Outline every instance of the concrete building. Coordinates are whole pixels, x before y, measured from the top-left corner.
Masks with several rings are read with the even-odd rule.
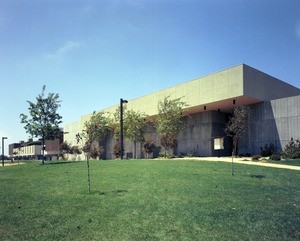
[[[184,110],[184,114],[188,125],[187,129],[179,134],[177,151],[187,154],[193,151],[196,155],[203,156],[223,156],[230,155],[232,146],[230,138],[225,136],[224,129],[225,123],[227,122],[230,114],[236,106],[243,104],[250,105],[253,110],[253,119],[250,127],[245,135],[240,141],[238,151],[240,154],[245,153],[255,154],[260,152],[260,147],[272,143],[280,150],[291,138],[300,139],[300,89],[244,64],[241,64],[236,66],[202,77],[175,86],[128,101],[127,109],[143,112],[150,117],[157,115],[157,110],[158,102],[169,96],[172,98],[182,98],[188,105]],[[64,138],[70,145],[77,145],[75,136],[83,130],[84,124],[93,114],[89,114],[81,117],[78,121],[66,124],[63,129],[69,134],[65,134]],[[112,137],[108,137],[104,145],[106,152],[106,159],[114,158],[112,151],[114,141]],[[149,128],[148,132],[155,142],[158,152],[160,146],[159,139],[154,129]],[[125,142],[125,152],[130,156],[133,150],[133,145],[127,139]],[[99,111],[110,113],[114,113],[118,105],[116,105]],[[216,150],[217,141],[224,140],[224,148],[220,150]]]
[[[40,140],[35,141],[31,140],[30,140],[26,142],[22,141],[18,143],[14,143],[9,145],[9,154],[10,158],[19,159],[19,160],[24,159],[41,159],[42,157],[42,141]],[[61,141],[60,139],[56,139],[54,140],[45,140],[45,155],[46,159],[50,160],[54,160],[58,159],[59,153],[59,148]]]

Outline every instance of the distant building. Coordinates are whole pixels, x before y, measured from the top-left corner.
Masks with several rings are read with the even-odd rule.
[[[150,117],[157,115],[157,108],[158,102],[169,96],[172,98],[181,98],[189,105],[184,110],[188,127],[179,134],[177,152],[187,154],[192,152],[199,156],[225,156],[231,154],[232,146],[231,138],[227,137],[224,131],[225,124],[228,120],[230,115],[235,107],[244,104],[249,105],[253,111],[252,119],[250,127],[244,137],[239,141],[238,154],[244,154],[248,153],[253,154],[260,153],[260,148],[267,144],[273,143],[281,151],[291,138],[300,139],[300,89],[244,64],[241,64],[236,66],[199,78],[138,98],[129,101],[126,109],[143,112]],[[84,127],[84,123],[90,118],[92,114],[88,114],[80,118],[80,120],[70,123],[64,125],[64,129],[68,134],[64,134],[64,138],[70,145],[77,145],[76,138],[76,134],[81,132]],[[115,141],[110,135],[103,144],[106,158],[114,158],[113,154],[113,148]],[[157,156],[161,146],[154,127],[148,129],[147,132],[155,142],[157,149],[153,156]],[[125,152],[129,157],[133,151],[133,144],[129,140],[125,140]],[[101,111],[112,113],[119,107],[116,105],[102,110]],[[138,148],[140,156],[144,156],[142,148]],[[120,97],[126,98],[126,93]]]
[[[41,159],[42,157],[42,140],[34,141],[30,139],[30,140],[26,142],[22,141],[19,143],[14,143],[9,145],[9,155],[11,158],[18,159],[25,159],[29,160],[36,159]],[[45,143],[45,153],[46,159],[50,160],[54,160],[58,159],[59,153],[59,148],[61,141],[60,139],[57,139],[53,140],[46,140]]]

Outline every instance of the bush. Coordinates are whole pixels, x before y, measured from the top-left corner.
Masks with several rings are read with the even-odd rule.
[[[272,160],[276,161],[280,161],[281,160],[281,156],[278,154],[274,154],[269,158]]]
[[[147,155],[147,159],[148,159],[150,154],[153,153],[156,147],[153,140],[149,138],[148,137],[145,141],[143,146],[145,151]]]
[[[184,152],[180,152],[178,156],[178,158],[184,158],[185,157],[185,153]]]
[[[97,147],[92,147],[90,151],[90,156],[94,159],[98,159],[96,158],[103,159],[104,148],[101,146]]]
[[[192,151],[188,153],[188,157],[196,157],[198,155],[193,151]]]
[[[261,155],[257,154],[253,156],[252,157],[253,162],[254,161],[258,161],[261,157]]]
[[[271,142],[270,144],[266,144],[264,147],[260,147],[261,151],[261,156],[264,157],[271,156],[276,153],[276,148]]]
[[[286,158],[291,159],[295,159],[300,158],[300,140],[296,140],[294,141],[292,137],[290,141],[285,147],[283,153],[283,157]]]
[[[162,149],[159,153],[159,157],[165,158],[163,157],[169,158],[173,158],[174,156],[173,155],[173,151],[168,149],[168,150],[163,149],[163,151]]]
[[[117,139],[114,145],[113,154],[114,154],[116,158],[120,158],[121,152],[121,146],[118,140]],[[124,147],[123,149],[123,155],[124,153]]]

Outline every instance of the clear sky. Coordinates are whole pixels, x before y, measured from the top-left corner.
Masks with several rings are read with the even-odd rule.
[[[46,84],[46,93],[51,92],[58,93],[62,102],[59,111],[65,123],[78,120],[81,116],[119,103],[121,97],[128,100],[242,63],[247,64],[264,72],[300,88],[300,0],[106,0],[0,0],[0,88],[1,92],[0,111],[0,137],[7,136],[6,144],[29,139],[18,117],[22,113],[27,113],[28,105],[27,100],[33,101],[42,90],[42,86]]]

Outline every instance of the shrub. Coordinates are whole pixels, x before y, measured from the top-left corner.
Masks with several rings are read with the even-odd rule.
[[[290,142],[286,145],[283,152],[283,156],[284,158],[293,159],[300,158],[300,140],[293,140],[293,138],[291,138]]]
[[[156,147],[153,140],[149,138],[146,138],[146,139],[143,146],[145,151],[147,155],[147,159],[148,159],[150,154],[154,152],[152,151],[154,151]]]
[[[101,146],[97,147],[92,147],[90,151],[90,156],[94,159],[98,159],[96,158],[103,159],[104,148]]]
[[[174,156],[173,155],[173,151],[169,149],[165,150],[167,149],[164,149],[159,152],[159,157],[173,158]]]
[[[113,154],[114,154],[116,158],[120,158],[121,152],[121,146],[119,141],[117,140],[119,139],[117,139],[114,145]],[[125,150],[123,147],[123,155]]]
[[[252,157],[253,162],[254,161],[258,161],[261,157],[261,155],[257,154],[253,156]]]
[[[180,152],[178,156],[178,158],[182,158],[185,157],[185,153],[184,152]]]
[[[281,156],[278,154],[274,154],[269,158],[272,160],[276,161],[280,161],[281,160]]]
[[[77,146],[72,146],[71,149],[71,153],[77,155],[83,154],[82,153],[81,149]]]
[[[266,144],[264,147],[260,147],[261,151],[261,156],[264,157],[271,156],[276,153],[276,148],[271,142],[270,144]]]
[[[193,151],[192,151],[188,153],[188,157],[196,157],[198,155]]]

